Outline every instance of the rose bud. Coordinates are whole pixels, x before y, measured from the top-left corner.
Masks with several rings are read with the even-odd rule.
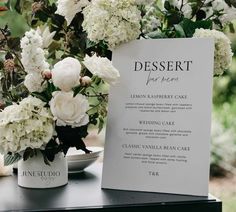
[[[5,105],[1,100],[0,102],[0,110],[3,110],[5,106]]]
[[[89,86],[90,85],[92,81],[90,77],[86,76],[85,76],[81,78],[80,81],[81,85],[84,86]]]
[[[52,74],[50,70],[46,70],[42,72],[42,75],[44,79],[48,80],[52,78]]]
[[[15,63],[13,59],[8,59],[4,61],[4,69],[5,71],[10,73],[14,71],[15,65]]]
[[[32,7],[32,12],[35,13],[43,9],[44,4],[42,3],[44,2],[34,2],[31,7]]]

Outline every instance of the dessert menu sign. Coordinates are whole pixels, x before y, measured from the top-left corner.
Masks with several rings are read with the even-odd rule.
[[[127,190],[170,193],[203,196],[208,196],[208,191],[211,117],[213,68],[214,64],[214,42],[210,39],[191,39],[138,40],[120,47],[113,52],[113,64],[120,72],[121,77],[119,83],[111,89],[109,99],[108,123],[106,133],[102,186],[103,188]]]

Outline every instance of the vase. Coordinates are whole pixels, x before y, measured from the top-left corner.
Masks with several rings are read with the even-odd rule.
[[[50,162],[50,165],[45,164],[44,161],[43,155],[39,152],[37,155],[25,161],[22,160],[18,162],[18,185],[22,187],[29,188],[52,188],[62,186],[67,184],[68,182],[68,170],[67,161],[63,153],[59,153],[55,155],[55,158],[53,162]]]

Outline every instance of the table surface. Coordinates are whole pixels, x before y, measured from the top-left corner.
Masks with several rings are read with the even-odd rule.
[[[68,185],[62,187],[50,189],[30,189],[22,188],[17,185],[17,176],[5,177],[0,178],[0,211],[45,211],[74,210],[78,210],[106,208],[122,207],[125,205],[126,207],[139,206],[162,205],[187,203],[188,204],[221,202],[209,195],[209,197],[202,197],[178,195],[157,193],[122,191],[117,190],[101,189],[102,163],[96,163],[88,167],[85,172],[74,174],[70,174]]]

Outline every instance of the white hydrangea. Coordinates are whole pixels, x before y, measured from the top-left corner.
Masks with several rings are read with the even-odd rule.
[[[21,101],[19,104],[12,105],[5,108],[0,114],[0,153],[5,154],[10,153],[18,153],[24,150],[28,147],[35,149],[44,149],[46,144],[49,142],[53,135],[54,131],[54,123],[53,118],[49,110],[45,107],[45,103],[39,99],[31,96],[29,96]]]
[[[121,44],[135,39],[139,37],[140,33],[140,27],[141,13],[138,8],[134,0],[121,0],[117,1],[111,0],[94,0],[88,6],[84,8],[83,12],[84,16],[84,21],[82,25],[84,29],[87,33],[90,40],[97,43],[100,41],[105,41],[108,45],[110,49],[114,49],[117,46]]]
[[[85,66],[92,74],[101,78],[106,82],[113,85],[115,84],[120,76],[119,72],[118,70],[114,68],[111,61],[106,58],[101,57],[97,57],[95,54],[91,57],[90,58],[87,54],[86,56],[83,63]]]
[[[52,73],[52,81],[54,85],[62,90],[67,92],[72,90],[73,87],[75,87],[80,84],[80,78],[81,66],[80,62],[76,59],[71,57],[67,57],[55,64],[53,69],[52,70],[51,75]]]
[[[159,19],[156,14],[157,12],[157,8],[153,5],[147,5],[146,4],[145,9],[146,12],[141,21],[142,23],[142,32],[145,34],[152,32],[158,29],[159,26],[161,26],[161,23]]]
[[[146,5],[151,4],[156,0],[135,0],[136,4],[139,5]]]
[[[78,127],[86,125],[89,121],[89,117],[86,113],[89,109],[89,105],[88,101],[86,97],[78,93],[75,97],[73,92],[67,92],[57,91],[53,93],[53,97],[51,101],[50,102],[50,108],[53,115],[56,120],[56,125],[59,126],[65,126]]]
[[[76,14],[82,11],[82,7],[83,8],[89,4],[89,1],[87,0],[58,0],[57,3],[57,9],[56,14],[58,14],[65,17],[66,21],[67,21],[67,25],[69,26]]]
[[[202,29],[196,29],[195,33],[194,33],[193,37],[202,38],[213,38],[215,42],[215,46],[214,63],[214,75],[220,75],[224,73],[224,71],[230,67],[232,61],[232,57],[233,55],[231,47],[231,43],[228,37],[222,32],[216,30]]]

